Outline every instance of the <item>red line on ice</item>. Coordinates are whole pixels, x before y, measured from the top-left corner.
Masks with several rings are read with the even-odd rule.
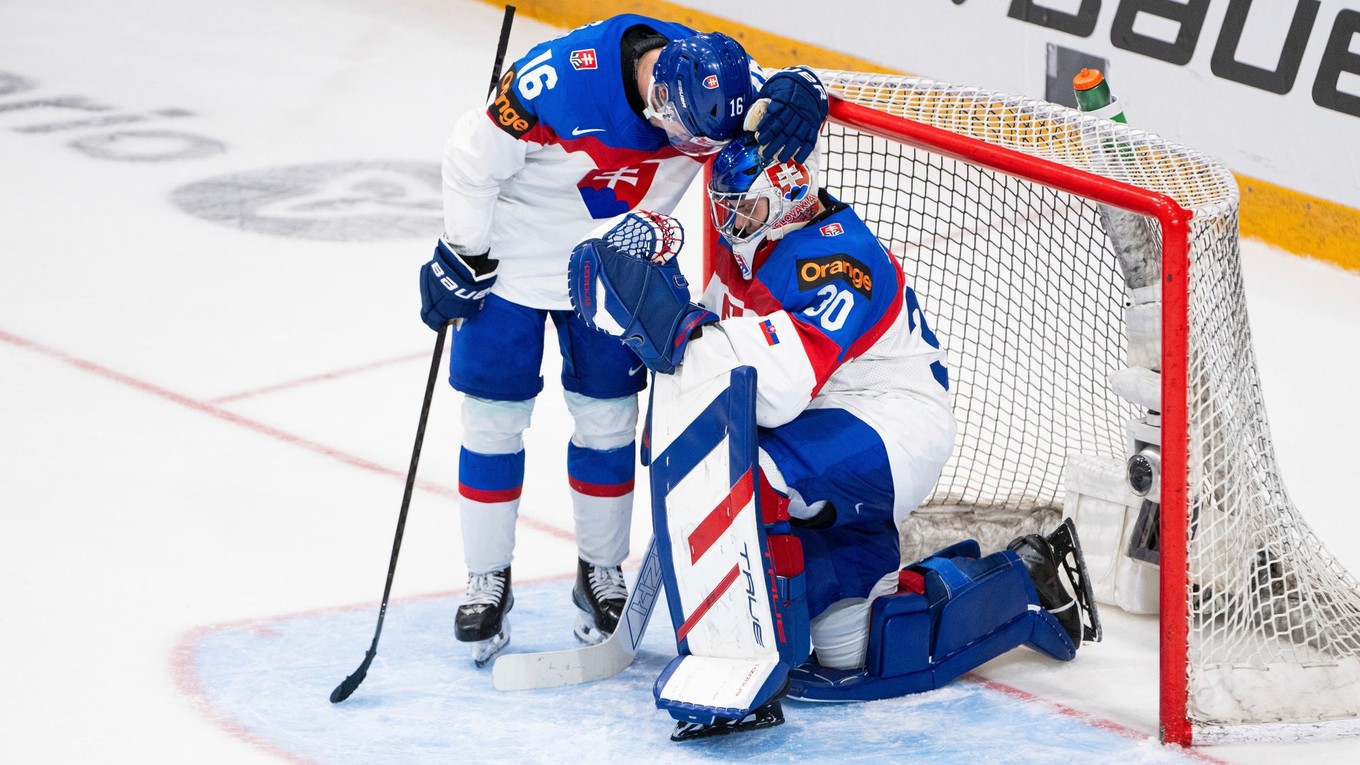
[[[964,675],[964,679],[1018,700],[1042,705],[1062,715],[1073,718],[1093,727],[1136,740],[1157,740],[1156,736],[1103,718],[1097,717],[1057,702],[1000,682],[987,679],[974,673]],[[1189,759],[1215,765],[1231,765],[1228,762],[1210,757],[1192,749],[1170,745],[1164,745],[1169,750],[1176,751]]]
[[[219,404],[243,399],[318,382],[336,379],[360,372],[428,357],[429,353],[417,353],[392,358],[332,371],[281,383],[265,386],[207,400],[207,404]]]
[[[271,438],[330,458],[342,463],[377,474],[405,479],[406,471],[393,469],[240,415],[208,402],[200,401],[149,382],[25,338],[0,330],[0,341],[46,356],[107,380],[115,382]],[[522,515],[518,518],[526,527],[566,541],[575,540],[571,532],[551,524]],[[458,497],[455,488],[417,479],[416,487],[425,491],[453,498]]]

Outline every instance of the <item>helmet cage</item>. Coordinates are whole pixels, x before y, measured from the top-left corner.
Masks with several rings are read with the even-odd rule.
[[[765,188],[753,188],[745,192],[720,192],[709,187],[709,198],[711,218],[714,226],[729,244],[740,245],[767,234],[782,211],[782,199],[769,184],[756,184]],[[762,207],[761,200],[765,200],[767,204]]]
[[[776,240],[810,220],[816,208],[816,191],[817,157],[815,153],[805,164],[789,160],[766,166],[760,158],[757,144],[749,133],[725,148],[714,162],[708,193],[710,216],[715,229],[723,236],[735,256],[745,278],[751,278],[750,266],[756,250],[764,239]]]

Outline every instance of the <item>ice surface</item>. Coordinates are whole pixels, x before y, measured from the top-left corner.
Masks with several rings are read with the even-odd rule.
[[[450,640],[452,608],[464,578],[452,491],[458,443],[457,399],[442,387],[436,398],[379,659],[353,699],[333,707],[325,696],[360,660],[371,636],[434,336],[417,319],[416,271],[440,230],[432,176],[453,118],[484,95],[501,11],[472,0],[306,0],[181,3],[164,0],[9,0],[0,6],[0,577],[5,607],[0,652],[7,660],[0,696],[0,762],[549,762],[593,748],[599,760],[852,761],[1166,762],[1181,756],[1155,744],[1155,620],[1106,615],[1107,641],[1062,666],[1021,651],[985,666],[979,679],[909,700],[827,709],[790,704],[788,725],[760,734],[680,748],[666,741],[667,719],[650,704],[650,679],[665,651],[664,619],[654,622],[647,653],[622,677],[581,689],[497,695]],[[1275,441],[1292,496],[1335,554],[1360,569],[1360,535],[1352,501],[1360,344],[1360,276],[1246,243],[1249,302]],[[523,585],[516,650],[567,641],[566,583],[576,564],[563,463],[568,419],[551,367],[528,440],[530,454],[514,572]],[[1204,749],[1196,754],[1236,763],[1360,761],[1360,741]],[[511,57],[559,31],[522,17],[511,40]],[[632,549],[642,550],[649,528],[639,516]],[[697,226],[701,207],[689,198],[681,217]],[[478,728],[477,749],[459,736]]]

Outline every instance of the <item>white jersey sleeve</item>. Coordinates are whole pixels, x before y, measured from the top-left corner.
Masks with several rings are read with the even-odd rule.
[[[469,254],[480,254],[489,250],[493,215],[502,183],[524,168],[528,144],[499,129],[486,116],[484,107],[466,112],[458,121],[445,147],[442,166],[444,229],[444,239]]]
[[[690,342],[677,374],[702,380],[740,366],[751,366],[757,370],[757,393],[756,422],[761,427],[777,427],[791,421],[806,408],[818,385],[814,369],[797,337],[799,333],[792,316],[783,310],[765,316],[733,317],[704,328],[703,334]]]

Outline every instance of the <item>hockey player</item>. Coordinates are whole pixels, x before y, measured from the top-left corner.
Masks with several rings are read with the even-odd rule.
[[[1083,638],[1098,639],[1098,623],[1071,523],[1046,538],[1033,534],[1013,541],[1011,549],[983,557],[975,542],[963,542],[901,569],[898,524],[927,497],[951,452],[955,436],[945,355],[899,265],[852,210],[817,186],[817,160],[765,163],[749,133],[732,142],[716,156],[709,191],[711,213],[722,240],[701,305],[694,305],[673,258],[623,243],[615,230],[579,244],[570,263],[575,308],[587,323],[623,339],[654,372],[703,380],[742,366],[756,369],[760,513],[776,569],[767,589],[783,593],[807,592],[805,606],[792,596],[774,604],[781,635],[780,664],[749,709],[696,715],[695,709],[731,710],[690,696],[677,703],[662,695],[667,676],[658,681],[658,703],[679,720],[675,741],[782,722],[779,695],[826,701],[882,698],[936,687],[1011,648],[1025,643],[1057,659],[1071,659]]]
[[[776,72],[767,81],[737,42],[722,34],[700,34],[682,25],[626,14],[591,24],[534,47],[505,72],[486,107],[464,114],[446,145],[443,167],[445,229],[432,259],[421,268],[422,318],[433,330],[458,321],[450,349],[450,384],[465,395],[462,408],[463,440],[459,463],[460,514],[469,579],[466,598],[456,615],[455,636],[470,644],[474,661],[481,667],[509,642],[507,612],[513,604],[510,569],[525,457],[522,435],[542,386],[541,368],[546,320],[553,322],[562,359],[561,380],[575,427],[566,449],[579,559],[573,601],[581,612],[574,634],[585,643],[601,640],[614,629],[627,594],[619,566],[628,553],[635,459],[636,393],[645,386],[646,373],[635,355],[615,341],[589,330],[572,314],[566,290],[566,260],[572,246],[599,222],[638,206],[670,212],[700,169],[702,160],[737,134],[756,99],[764,110],[758,126],[767,153],[805,157],[811,150],[828,105],[819,81],[804,68]]]

